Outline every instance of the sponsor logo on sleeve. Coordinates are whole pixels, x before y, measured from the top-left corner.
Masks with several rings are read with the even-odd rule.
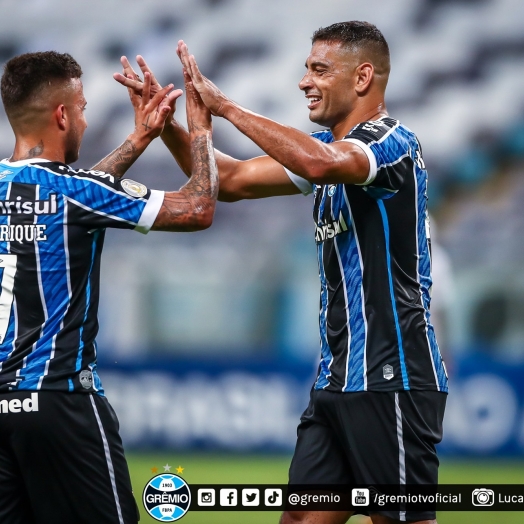
[[[121,185],[125,192],[131,196],[139,198],[145,196],[147,192],[146,186],[138,182],[128,179],[124,179],[126,180],[122,180]]]

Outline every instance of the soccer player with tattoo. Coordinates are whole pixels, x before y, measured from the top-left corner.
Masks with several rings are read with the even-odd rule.
[[[135,524],[139,519],[115,414],[106,398],[97,370],[96,338],[101,256],[105,231],[108,227],[149,231],[197,231],[211,226],[218,192],[218,177],[211,137],[211,115],[188,81],[186,87],[189,136],[190,179],[179,191],[165,192],[148,189],[144,184],[121,178],[129,167],[161,132],[180,92],[169,85],[150,96],[151,74],[144,74],[143,98],[130,91],[135,111],[135,128],[126,141],[91,170],[76,169],[68,165],[77,160],[86,125],[81,66],[69,55],[49,51],[19,55],[6,63],[1,82],[2,101],[17,141],[11,158],[0,161],[0,523],[5,524]]]
[[[435,446],[442,438],[442,423],[448,388],[447,376],[429,315],[431,285],[430,238],[427,208],[427,174],[419,142],[413,132],[387,113],[384,97],[390,70],[389,47],[380,30],[366,22],[351,21],[333,24],[314,33],[304,76],[298,85],[307,98],[310,120],[327,128],[309,135],[251,112],[229,99],[199,71],[198,65],[182,40],[177,48],[185,71],[213,115],[227,119],[269,155],[242,162],[215,151],[220,179],[219,200],[230,201],[313,192],[315,232],[320,281],[320,362],[309,405],[301,417],[295,452],[290,468],[289,483],[297,485],[377,485],[438,484],[438,461]],[[174,119],[164,127],[161,137],[187,175],[190,171],[189,135]],[[350,511],[293,511],[282,514],[281,523],[340,524],[350,519]],[[370,514],[374,524],[405,522],[435,524],[435,510],[415,511],[401,507],[398,511],[378,511]],[[133,77],[128,61],[124,59],[124,75],[115,74],[116,80],[140,92],[143,85]],[[143,71],[150,71],[141,56],[137,59]]]

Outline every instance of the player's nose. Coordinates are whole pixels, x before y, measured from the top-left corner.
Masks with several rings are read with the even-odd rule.
[[[299,89],[303,90],[303,91],[314,86],[310,76],[309,72],[306,72],[306,73],[300,81],[298,85]]]

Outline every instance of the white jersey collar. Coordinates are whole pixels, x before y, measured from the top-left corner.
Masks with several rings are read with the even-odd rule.
[[[26,159],[12,162],[7,159],[2,160],[0,163],[13,167],[20,167],[31,164],[38,163],[47,162],[51,162],[50,160],[42,158],[33,158],[29,159]]]

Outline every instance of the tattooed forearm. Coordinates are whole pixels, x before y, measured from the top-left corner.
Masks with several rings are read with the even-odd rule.
[[[163,205],[155,222],[153,229],[157,229],[173,231],[192,231],[206,228],[211,224],[218,194],[218,174],[210,132],[203,134],[199,134],[195,137],[191,136],[191,154],[192,166],[191,177],[178,193],[166,193]]]
[[[190,179],[183,188],[187,192],[189,192],[193,200],[199,199],[205,201],[205,203],[213,202],[213,206],[218,194],[218,174],[211,137],[207,134],[196,136],[191,142],[191,147],[192,174]]]
[[[131,140],[127,139],[120,147],[116,149],[91,169],[96,170],[103,171],[113,175],[116,177],[122,177],[129,168],[135,161],[139,157],[141,153]]]
[[[196,133],[205,132],[208,128],[207,126],[203,125],[197,121],[190,115],[188,117],[188,129],[189,133]]]

